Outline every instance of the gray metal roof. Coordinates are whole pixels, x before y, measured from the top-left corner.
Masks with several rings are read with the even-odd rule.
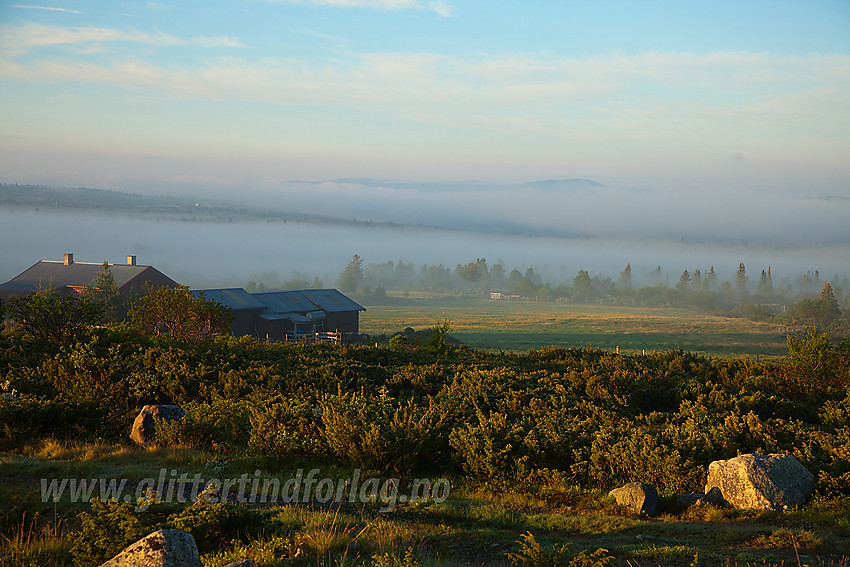
[[[296,323],[307,323],[311,321],[311,319],[303,315],[297,313],[288,313],[264,313],[259,315],[263,319],[271,321],[276,320],[282,320],[286,319]]]
[[[266,305],[260,301],[249,292],[241,288],[224,288],[222,289],[211,289],[194,291],[192,292],[196,297],[202,292],[207,300],[213,300],[224,305],[234,311],[255,309],[260,310],[265,309]]]
[[[270,312],[277,313],[305,313],[316,310],[316,305],[307,299],[302,291],[281,291],[277,292],[269,292],[253,293],[254,297],[264,304]]]
[[[299,324],[323,319],[327,313],[358,311],[366,311],[364,308],[335,289],[317,289],[251,293],[241,288],[224,288],[193,291],[196,296],[202,291],[207,299],[215,300],[235,311],[257,309],[261,318],[268,320],[288,319]]]
[[[308,289],[299,291],[303,295],[322,310],[329,313],[336,312],[365,311],[365,308],[335,289]]]
[[[41,260],[8,282],[1,284],[0,288],[10,290],[37,290],[51,285],[55,288],[72,287],[94,286],[96,277],[103,269],[103,263],[75,262],[67,265],[62,261],[55,261]],[[109,264],[109,268],[119,289],[148,270],[156,270],[150,266],[138,265]]]

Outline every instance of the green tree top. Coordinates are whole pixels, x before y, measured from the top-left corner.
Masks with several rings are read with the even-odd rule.
[[[108,262],[104,261],[103,266],[103,270],[96,275],[94,286],[87,286],[85,293],[92,301],[100,306],[104,314],[103,323],[115,323],[123,321],[126,315],[128,307],[125,301],[121,296],[113,275],[111,272]]]
[[[791,310],[794,318],[801,322],[812,323],[819,325],[828,325],[841,317],[842,312],[836,299],[830,282],[826,282],[823,287],[818,297],[814,299],[804,299],[794,305]]]
[[[592,285],[592,280],[587,271],[582,269],[573,280],[573,291],[577,299],[581,301],[587,301],[591,299],[594,293]]]
[[[740,288],[746,287],[747,277],[745,263],[741,262],[736,273],[736,285]]]
[[[340,274],[338,280],[338,285],[341,290],[347,292],[354,292],[361,286],[364,280],[364,270],[362,264],[362,260],[358,254],[354,254],[351,261],[349,262]]]
[[[625,289],[632,289],[632,269],[629,262],[620,274],[619,281],[618,283]]]
[[[476,283],[484,278],[488,276],[488,269],[486,263],[486,259],[479,258],[464,265],[458,264],[456,268],[456,273],[464,280],[472,284],[472,289],[476,290]]]
[[[187,286],[181,286],[175,288],[161,287],[149,289],[133,306],[129,313],[132,323],[142,331],[152,335],[168,334],[173,338],[186,342],[199,342],[230,331],[233,315],[229,308],[213,300],[207,300],[202,293],[197,296],[191,293]]]
[[[10,304],[11,318],[20,324],[25,332],[38,341],[56,345],[76,340],[91,326],[100,322],[103,316],[103,309],[88,297],[71,295],[63,296],[51,285],[47,289],[34,292],[25,297],[11,299]]]

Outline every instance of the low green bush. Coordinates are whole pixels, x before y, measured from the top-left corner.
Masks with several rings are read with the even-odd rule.
[[[91,567],[99,565],[113,557],[134,542],[158,529],[149,524],[157,519],[154,515],[135,513],[133,503],[104,502],[97,499],[91,499],[92,511],[78,514],[81,524],[80,530],[75,533],[73,546],[71,552],[76,567]]]
[[[225,502],[210,502],[202,496],[191,505],[167,518],[166,523],[169,527],[183,530],[191,534],[195,540],[200,550],[204,551],[215,549],[236,539],[245,538],[263,531],[264,525],[264,518],[262,514],[250,508],[236,505]]]
[[[210,402],[190,402],[182,407],[188,415],[178,420],[166,421],[157,418],[157,443],[163,445],[178,445],[196,448],[208,448],[225,454],[246,446],[250,437],[250,410],[248,402],[220,399],[216,399]]]
[[[390,397],[386,388],[382,388],[377,396],[369,396],[363,392],[339,393],[324,399],[320,404],[324,438],[332,452],[353,464],[371,470],[398,473],[403,473],[430,468],[447,449],[445,445],[446,425],[442,411],[433,398],[428,398],[427,405],[410,400],[403,401]]]
[[[307,400],[278,396],[274,400],[258,404],[250,408],[250,433],[248,445],[252,453],[256,455],[279,457],[316,455],[325,452],[321,427],[322,419],[321,408]]]

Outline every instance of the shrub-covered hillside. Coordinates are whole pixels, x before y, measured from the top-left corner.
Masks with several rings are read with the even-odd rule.
[[[850,495],[850,340],[834,343],[815,330],[789,340],[789,357],[781,363],[706,358],[679,351],[625,357],[597,350],[550,348],[519,354],[493,354],[450,345],[440,337],[419,348],[399,343],[392,347],[271,345],[226,337],[190,345],[163,337],[151,338],[118,328],[94,330],[85,340],[59,345],[39,343],[21,333],[0,334],[0,376],[6,390],[0,403],[1,442],[7,451],[34,438],[124,440],[140,407],[146,404],[178,404],[188,412],[188,418],[161,428],[159,443],[209,449],[224,455],[250,455],[267,460],[315,459],[387,474],[444,473],[491,486],[530,486],[538,479],[556,476],[582,487],[606,489],[630,480],[655,484],[664,495],[701,489],[709,462],[747,452],[792,452],[819,480],[819,492]]]

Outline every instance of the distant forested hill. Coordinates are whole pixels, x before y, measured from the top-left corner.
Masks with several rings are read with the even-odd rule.
[[[266,209],[252,208],[224,202],[205,200],[195,198],[158,195],[149,195],[83,187],[76,188],[0,183],[0,207],[35,208],[148,215],[169,219],[220,222],[229,222],[249,220],[260,220],[272,222],[282,222],[291,221],[338,225],[366,224],[373,225],[394,224],[369,221],[363,221]]]

